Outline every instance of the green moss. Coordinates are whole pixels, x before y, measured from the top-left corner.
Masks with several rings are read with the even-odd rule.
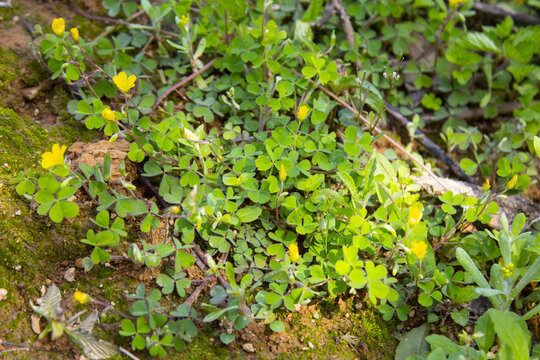
[[[281,355],[281,359],[293,358],[298,359],[327,358],[354,359],[360,358],[379,359],[392,359],[396,341],[391,336],[392,331],[388,323],[383,320],[377,309],[369,304],[364,305],[364,309],[360,311],[354,310],[353,299],[349,298],[345,303],[346,307],[345,312],[330,299],[321,302],[313,308],[317,316],[311,317],[294,312],[290,316],[289,324],[290,331],[298,340],[301,349],[291,349],[291,353]],[[309,327],[309,331],[304,330]]]
[[[13,52],[4,50],[0,46],[0,94],[3,95],[2,98],[6,98],[6,92],[13,81],[17,77],[19,73],[16,60],[16,56]],[[0,106],[5,104],[5,99],[0,102]]]
[[[50,145],[47,132],[40,128],[32,125],[29,120],[18,116],[15,112],[9,109],[0,108],[0,179],[8,179],[16,175],[19,171],[29,169],[36,169],[39,165],[40,153]]]
[[[43,68],[39,61],[35,60],[35,59],[25,64],[25,69],[27,70],[23,76],[22,74],[22,79],[25,84],[30,87],[36,86],[50,77],[50,73]]]

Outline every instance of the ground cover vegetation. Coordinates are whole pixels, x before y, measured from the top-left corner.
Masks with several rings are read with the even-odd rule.
[[[65,318],[59,289],[53,284],[31,308],[48,322],[40,337],[51,333],[53,340],[66,334],[88,358],[99,359],[117,355],[165,357],[188,350],[204,324],[212,324],[221,343],[230,344],[253,322],[266,325],[269,332],[285,332],[284,315],[316,301],[361,295],[398,329],[402,322],[412,327],[395,350],[395,359],[527,359],[540,353],[529,328],[539,312],[540,244],[538,213],[524,206],[512,210],[506,201],[518,198],[536,185],[540,138],[540,107],[537,98],[540,69],[538,62],[540,28],[533,22],[537,1],[519,1],[493,5],[458,0],[312,1],[134,1],[103,0],[111,27],[91,39],[76,22],[58,17],[47,27],[35,27],[35,44],[54,79],[63,78],[74,97],[66,106],[75,119],[105,136],[109,144],[122,144],[127,156],[116,164],[108,152],[94,166],[66,157],[67,144],[57,143],[43,151],[40,170],[23,171],[11,180],[18,194],[35,204],[36,213],[57,224],[90,215],[92,222],[79,242],[88,250],[81,263],[86,272],[96,271],[114,261],[129,261],[151,270],[155,281],[129,288],[127,314],[116,320],[118,334],[130,343],[122,348],[111,338],[99,340],[92,330],[99,317],[94,311],[80,322],[81,312]],[[446,179],[454,176],[467,182],[474,191],[460,192]],[[78,291],[72,296],[82,310],[92,300],[92,294]],[[436,194],[421,183],[427,176],[444,189]],[[483,5],[502,11],[508,16],[494,17]],[[430,333],[428,324],[438,324],[439,331]]]

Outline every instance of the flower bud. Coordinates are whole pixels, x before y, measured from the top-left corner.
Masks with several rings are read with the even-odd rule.
[[[281,181],[281,182],[285,182],[287,175],[285,168],[283,164],[281,164],[280,170],[279,177]]]
[[[74,28],[70,29],[71,34],[73,39],[75,43],[79,43],[79,32],[77,28]]]
[[[289,255],[291,262],[295,263],[296,262],[300,259],[299,251],[298,247],[296,243],[293,243],[288,246],[289,251]]]
[[[486,179],[484,184],[482,188],[484,192],[488,191],[490,188],[490,184],[489,179]]]

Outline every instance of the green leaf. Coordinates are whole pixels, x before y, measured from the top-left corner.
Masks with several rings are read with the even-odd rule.
[[[225,332],[224,332],[220,334],[220,340],[226,345],[230,344],[233,340],[234,341],[236,335],[235,334],[235,333],[228,334]]]
[[[456,344],[451,340],[445,336],[433,334],[426,337],[425,340],[430,344],[433,349],[437,348],[441,348],[446,354],[453,354],[459,352],[459,345]]]
[[[482,288],[488,289],[492,289],[487,281],[477,267],[467,252],[460,247],[456,248],[456,257],[459,262],[464,269],[470,274],[475,282]],[[489,298],[493,304],[496,307],[500,306],[501,302],[500,298],[496,295]]]
[[[349,275],[350,283],[351,281],[350,286],[354,288],[363,288],[367,282],[366,281],[363,271],[360,269],[356,268],[351,271]]]
[[[319,265],[314,265],[313,267],[312,265],[310,272],[311,276],[310,281],[312,283],[317,283],[326,280],[326,276],[321,266]]]
[[[466,308],[461,310],[452,312],[451,315],[452,319],[458,324],[464,327],[465,326],[467,325],[469,318],[469,312]],[[450,353],[451,355],[451,352],[447,352]]]
[[[501,52],[500,48],[495,43],[489,36],[484,33],[480,32],[469,32],[464,35],[462,40],[462,44],[465,48],[473,50],[480,51],[492,52],[498,54]]]
[[[488,312],[496,332],[503,346],[508,345],[512,352],[512,358],[517,359],[528,359],[529,355],[530,333],[525,331],[516,321],[519,316],[514,313],[505,313],[499,310],[491,309]]]
[[[467,175],[472,175],[476,174],[477,170],[477,165],[475,162],[468,158],[463,158],[460,162],[460,167],[464,170]]]
[[[283,322],[281,321],[272,321],[269,326],[272,331],[277,332],[281,332],[285,331],[285,326]]]
[[[313,0],[315,1],[311,1],[308,8],[305,12],[301,20],[308,23],[313,22],[319,17],[323,9],[323,0]]]
[[[74,203],[66,201],[57,201],[52,207],[49,212],[50,217],[53,222],[60,223],[64,218],[73,218],[77,216],[79,209],[78,205]]]
[[[408,356],[412,356],[420,354],[429,349],[428,343],[426,341],[426,335],[429,329],[429,325],[427,323],[412,329],[406,333],[396,348],[394,360],[405,360]]]
[[[259,207],[252,206],[248,207],[245,207],[237,211],[236,214],[242,223],[246,223],[254,221],[261,215],[262,211],[263,210]]]
[[[535,151],[537,156],[540,157],[540,137],[536,136],[535,135],[533,139],[533,143],[534,151]]]
[[[137,332],[135,326],[132,321],[128,319],[124,319],[121,323],[121,329],[119,332],[120,335],[125,336],[131,336],[136,334]]]

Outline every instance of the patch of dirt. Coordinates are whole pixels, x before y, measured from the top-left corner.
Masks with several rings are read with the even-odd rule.
[[[95,143],[90,143],[76,142],[68,148],[69,156],[72,161],[72,165],[82,164],[94,167],[93,166],[99,163],[103,165],[105,156],[109,154],[111,161],[111,171],[110,175],[113,182],[119,181],[122,175],[119,169],[120,165],[124,161],[126,165],[126,175],[129,175],[127,180],[131,181],[136,179],[137,176],[135,167],[127,159],[127,150],[131,144],[126,140],[122,139],[110,143],[105,140],[101,140]]]

